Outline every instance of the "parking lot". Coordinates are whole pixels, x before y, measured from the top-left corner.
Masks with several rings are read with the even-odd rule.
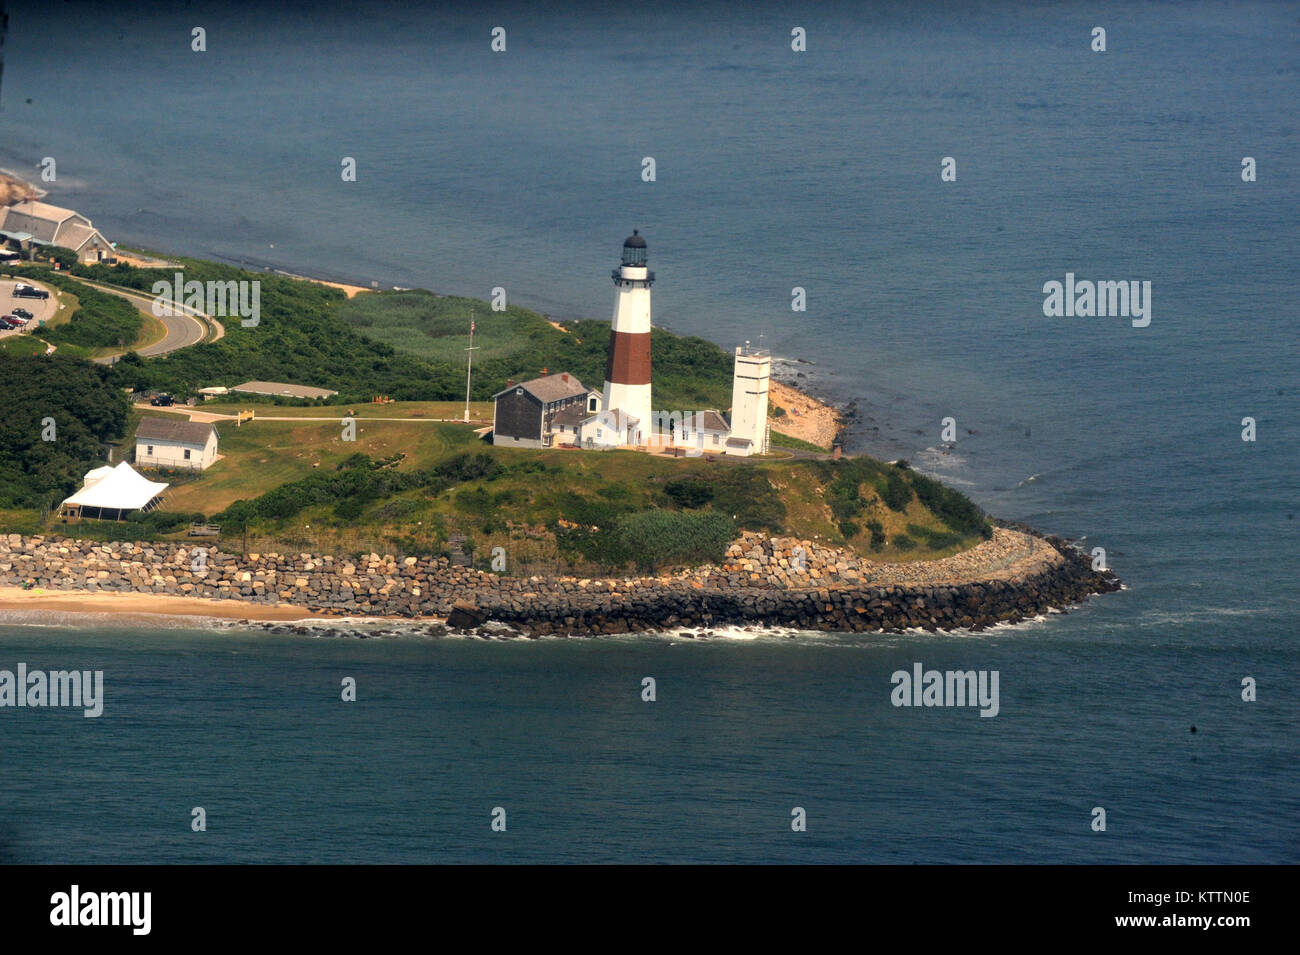
[[[27,281],[20,283],[16,280],[0,279],[0,315],[12,314],[15,307],[24,309],[32,314],[32,319],[24,329],[0,329],[0,338],[16,335],[35,329],[41,321],[49,321],[57,313],[58,303],[52,291],[39,283]],[[14,297],[13,289],[16,284],[28,284],[51,291],[50,297],[46,299]]]

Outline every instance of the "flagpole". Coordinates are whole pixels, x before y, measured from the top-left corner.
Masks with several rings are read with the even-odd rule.
[[[467,383],[466,400],[464,414],[464,422],[469,424],[470,418],[470,403],[471,387],[472,365],[472,353],[475,349],[473,345],[473,339],[475,328],[473,307],[471,309],[470,338],[470,346],[466,349],[467,353]]]

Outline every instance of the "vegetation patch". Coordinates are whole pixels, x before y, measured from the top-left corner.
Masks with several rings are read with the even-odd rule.
[[[80,487],[86,472],[106,462],[106,443],[124,436],[128,406],[124,395],[110,384],[108,368],[61,356],[20,357],[0,352],[0,389],[10,408],[0,419],[0,508],[50,508]]]

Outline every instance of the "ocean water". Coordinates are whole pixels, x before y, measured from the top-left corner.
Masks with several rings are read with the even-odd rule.
[[[812,391],[860,407],[849,449],[907,458],[999,514],[1102,547],[1128,588],[1064,615],[977,635],[794,635],[489,642],[400,637],[360,641],[83,623],[0,628],[0,666],[103,668],[108,694],[103,718],[53,710],[0,710],[0,857],[23,861],[1300,861],[1297,454],[1300,339],[1295,320],[1300,8],[1293,4],[1191,2],[1183,4],[856,5],[543,9],[503,6],[468,12],[378,6],[358,18],[306,3],[279,11],[11,7],[0,103],[0,165],[23,172],[56,157],[50,200],[79,208],[116,242],[346,279],[483,296],[500,284],[514,301],[563,317],[609,313],[608,273],[623,235],[637,226],[651,245],[655,322],[729,346],[760,337]],[[1001,712],[892,707],[890,673],[919,661],[928,668],[1000,671]],[[1151,322],[1042,315],[1044,282],[1079,279],[1151,281]],[[208,29],[208,53],[189,51],[192,26]],[[807,28],[808,53],[790,52],[791,27]],[[208,832],[189,832],[192,807],[208,809]],[[358,702],[339,701],[340,679],[358,679]],[[507,28],[507,53],[489,52],[490,30]],[[340,181],[341,157],[357,158],[358,182]],[[492,807],[507,809],[507,833],[489,830]],[[790,831],[793,806],[808,810],[808,832]],[[658,701],[640,701],[642,677],[658,680]],[[792,287],[807,289],[808,311],[790,311]],[[1106,833],[1088,828],[1094,806],[1108,810]],[[951,415],[959,440],[945,448],[940,422]],[[1088,47],[1096,25],[1108,30],[1105,54]],[[1242,678],[1258,681],[1258,702],[1241,701]],[[1258,181],[1241,181],[1242,157],[1257,160]],[[943,156],[956,159],[957,181],[939,180]],[[645,156],[655,157],[657,182],[640,181]],[[1244,416],[1256,419],[1257,441],[1241,440]]]

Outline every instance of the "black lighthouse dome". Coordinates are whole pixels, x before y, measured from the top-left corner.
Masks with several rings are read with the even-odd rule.
[[[623,245],[621,265],[638,267],[645,266],[647,262],[647,245],[644,239],[639,235],[639,231],[634,229],[633,234],[626,239]]]

